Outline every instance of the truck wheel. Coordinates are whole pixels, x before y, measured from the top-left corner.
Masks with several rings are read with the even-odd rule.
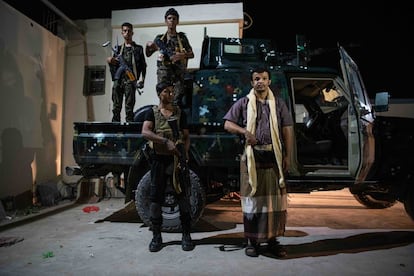
[[[137,211],[144,224],[150,226],[150,202],[149,198],[151,179],[150,170],[141,179],[137,187],[135,194],[135,202]],[[192,224],[193,226],[199,219],[203,212],[206,200],[205,192],[197,175],[190,169],[191,195],[190,200]],[[177,203],[173,206],[162,206],[162,216],[163,218],[162,231],[169,232],[181,232],[181,224],[179,216],[179,207]]]
[[[404,207],[406,212],[410,217],[413,221],[414,219],[414,188],[411,188],[408,192],[407,196],[404,201]]]
[[[396,200],[394,198],[390,198],[386,196],[375,195],[373,194],[369,194],[361,192],[362,193],[353,194],[353,195],[358,202],[367,207],[373,209],[383,209],[391,207],[396,204]]]

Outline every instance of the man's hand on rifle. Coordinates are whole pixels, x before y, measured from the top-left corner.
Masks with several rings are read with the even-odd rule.
[[[166,138],[164,138],[163,143],[167,146],[167,150],[171,152],[175,155],[179,156],[180,153],[177,148],[175,143],[173,141]]]
[[[186,58],[186,53],[184,52],[177,52],[176,50],[175,54],[170,57],[172,62],[174,63],[178,61],[185,60]]]
[[[158,50],[158,48],[156,44],[152,41],[148,41],[146,45],[145,52],[146,56],[149,57],[156,51]]]
[[[108,57],[107,59],[107,63],[113,65],[119,65],[119,61],[118,58],[114,57]]]

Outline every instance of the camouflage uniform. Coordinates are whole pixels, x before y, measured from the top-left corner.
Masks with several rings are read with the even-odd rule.
[[[157,60],[157,83],[160,83],[164,81],[174,83],[174,87],[175,97],[174,103],[180,105],[184,94],[184,79],[187,68],[187,61],[182,61],[174,63],[171,62],[167,54],[162,54],[160,53]],[[192,51],[192,48],[187,37],[184,32],[178,32],[177,36],[173,36],[167,41],[167,34],[160,34],[155,37],[154,42],[159,39],[164,42],[169,52],[173,53],[175,52]]]
[[[132,47],[122,47],[122,45],[118,45],[118,53],[114,53],[114,57],[117,57],[122,50],[122,56],[129,68],[133,68],[133,54],[134,56],[136,77],[135,75],[135,80],[131,81],[125,72],[125,71],[120,74],[119,78],[116,77],[116,72],[119,66],[110,66],[113,83],[112,94],[113,110],[113,115],[112,122],[120,122],[120,114],[122,109],[123,99],[125,95],[125,105],[126,121],[130,122],[134,121],[134,112],[136,84],[138,78],[142,73],[145,77],[146,69],[146,63],[142,46],[135,43],[133,43]]]

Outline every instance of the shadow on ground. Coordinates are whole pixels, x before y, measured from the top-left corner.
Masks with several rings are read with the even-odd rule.
[[[392,231],[390,232],[380,232],[366,233],[350,236],[345,238],[327,239],[307,243],[290,245],[285,245],[288,255],[282,259],[291,259],[307,257],[329,256],[344,253],[357,253],[376,250],[380,250],[394,248],[408,245],[414,243],[414,232],[410,231]],[[242,232],[208,237],[200,240],[195,240],[196,245],[217,244],[217,249],[221,251],[231,251],[244,249],[246,244]],[[285,235],[293,237],[308,235],[305,232],[288,230]],[[265,245],[260,248],[260,254],[272,258],[278,258],[267,250]],[[181,242],[177,241],[170,244],[178,244]]]
[[[345,253],[349,254],[400,247],[414,243],[414,231],[387,231],[383,232],[373,232],[354,235],[344,238],[337,238],[320,240],[306,243],[285,245],[288,255],[282,259],[293,259],[297,258],[327,256]],[[242,224],[242,212],[238,203],[218,201],[214,204],[207,205],[204,211],[203,215],[193,228],[193,232],[209,232],[229,230],[237,228],[237,224]],[[244,249],[246,244],[242,231],[237,233],[221,234],[193,241],[198,245],[207,245],[205,244],[217,245],[217,250],[226,252]],[[138,215],[134,204],[131,204],[98,222],[108,221],[115,222],[142,222]],[[309,235],[302,231],[289,229],[285,233],[285,237],[301,237]],[[267,250],[264,244],[260,249],[260,254],[270,258],[278,258]],[[181,241],[178,240],[165,243],[164,247],[171,245],[180,245]],[[319,226],[323,226],[328,222],[322,221]],[[362,214],[360,219],[367,219]],[[333,227],[329,225],[326,227]]]
[[[204,232],[221,231],[225,230],[234,229],[237,223],[242,223],[241,218],[241,212],[238,206],[234,207],[230,207],[232,203],[225,203],[223,204],[207,205],[204,210],[203,215],[199,220],[193,227],[192,232]],[[132,201],[123,208],[102,219],[95,221],[95,223],[108,222],[137,223],[143,223],[142,219],[140,218],[136,209],[135,202]]]

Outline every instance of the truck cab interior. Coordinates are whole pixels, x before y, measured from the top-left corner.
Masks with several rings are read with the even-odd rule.
[[[347,165],[348,156],[347,129],[347,118],[346,114],[348,103],[340,90],[335,87],[333,81],[329,79],[299,79],[292,79],[294,107],[297,147],[297,151],[298,161],[301,165],[315,167],[320,166],[343,167]]]

